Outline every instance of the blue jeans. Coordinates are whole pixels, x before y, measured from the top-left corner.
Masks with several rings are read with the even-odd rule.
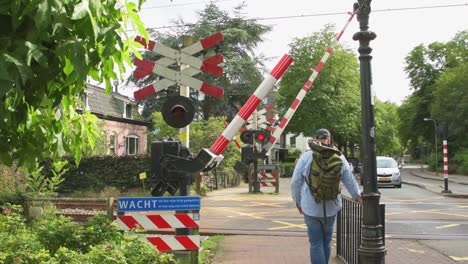
[[[334,221],[335,223],[336,216],[327,217],[325,224],[325,218],[321,217],[307,216],[309,215],[304,214],[305,223],[307,227],[310,246],[310,260],[312,264],[327,264],[330,256],[331,248],[331,243],[333,231]]]

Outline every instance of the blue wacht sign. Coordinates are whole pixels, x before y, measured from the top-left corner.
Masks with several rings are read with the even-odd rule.
[[[119,197],[117,200],[118,206],[117,208],[118,212],[125,212],[148,211],[162,211],[185,210],[200,210],[200,196],[179,196],[173,197],[169,196],[167,197]]]

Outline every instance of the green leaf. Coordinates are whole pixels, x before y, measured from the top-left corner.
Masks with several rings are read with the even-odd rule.
[[[86,16],[87,13],[88,15],[89,9],[89,2],[88,0],[84,0],[79,3],[79,4],[75,6],[71,19],[74,20],[78,20]]]
[[[56,112],[55,110],[55,114],[54,117],[56,121],[59,121],[62,115],[60,108],[57,108]]]
[[[7,53],[3,54],[3,55],[6,60],[7,61],[13,63],[16,67],[21,77],[23,85],[24,84],[25,84],[28,79],[32,77],[32,73],[30,68],[25,65],[24,63],[13,57],[9,54]]]
[[[37,11],[36,15],[34,19],[36,23],[36,27],[40,30],[46,28],[48,24],[47,25],[48,20],[50,17],[50,5],[48,1],[49,0],[42,0],[37,6]]]
[[[67,58],[65,58],[65,66],[63,70],[64,74],[65,73],[68,77],[72,71],[73,71],[74,67],[70,60]]]
[[[27,56],[27,65],[30,66],[31,66],[31,60],[33,59],[38,62],[41,66],[45,67],[49,67],[48,66],[47,58],[44,55],[41,50],[42,48],[41,46],[34,44],[28,41],[26,41],[25,44],[28,48],[29,50]]]

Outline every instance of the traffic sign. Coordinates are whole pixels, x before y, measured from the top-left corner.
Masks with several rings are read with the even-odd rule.
[[[145,77],[152,73],[159,75],[163,78],[135,92],[134,96],[136,100],[140,100],[162,90],[163,90],[174,84],[182,84],[191,87],[216,98],[220,98],[224,93],[223,89],[214,85],[199,80],[192,77],[201,72],[205,72],[215,76],[219,76],[223,74],[223,68],[217,65],[223,62],[223,57],[220,53],[207,58],[192,56],[201,51],[214,46],[225,39],[223,35],[219,32],[180,50],[173,49],[153,41],[146,42],[144,38],[137,36],[135,41],[140,43],[148,50],[156,53],[164,57],[155,62],[147,60],[134,59],[134,65],[138,67],[134,72],[134,77],[138,79]],[[175,63],[188,65],[189,67],[181,71],[177,71],[167,67]]]
[[[269,105],[264,108],[251,115],[247,120],[245,126],[240,129],[240,132],[243,132],[244,130],[251,129],[255,129],[260,128],[268,130],[271,132],[275,131],[274,130],[273,125],[276,120],[275,120],[274,105]],[[254,127],[255,122],[256,123],[256,127]]]
[[[200,210],[200,196],[178,196],[176,197],[119,197],[117,201],[118,205],[117,210],[119,212],[127,212],[150,211],[163,211],[186,210]]]

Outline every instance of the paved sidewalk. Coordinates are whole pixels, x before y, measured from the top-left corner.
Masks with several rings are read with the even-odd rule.
[[[307,237],[290,237],[268,236],[243,236],[235,235],[233,236],[226,236],[212,262],[213,264],[217,264],[221,263],[226,264],[305,264],[309,263],[309,256],[308,241]],[[397,264],[402,264],[419,263],[424,264],[428,263],[435,264],[451,264],[456,263],[447,257],[418,242],[413,240],[391,239],[386,239],[386,246],[387,254],[385,258],[386,263]],[[334,264],[343,263],[340,259],[336,257],[336,247],[333,245],[331,257],[329,263]]]
[[[422,179],[432,181],[426,181],[422,182],[403,178],[403,182],[407,184],[414,185],[445,196],[456,198],[468,198],[468,176],[462,175],[448,175],[448,189],[453,193],[449,194],[440,193],[444,188],[444,176],[442,172],[437,175],[433,172],[429,171],[426,169],[423,170],[414,168],[415,169],[408,169],[411,175],[416,176]]]

